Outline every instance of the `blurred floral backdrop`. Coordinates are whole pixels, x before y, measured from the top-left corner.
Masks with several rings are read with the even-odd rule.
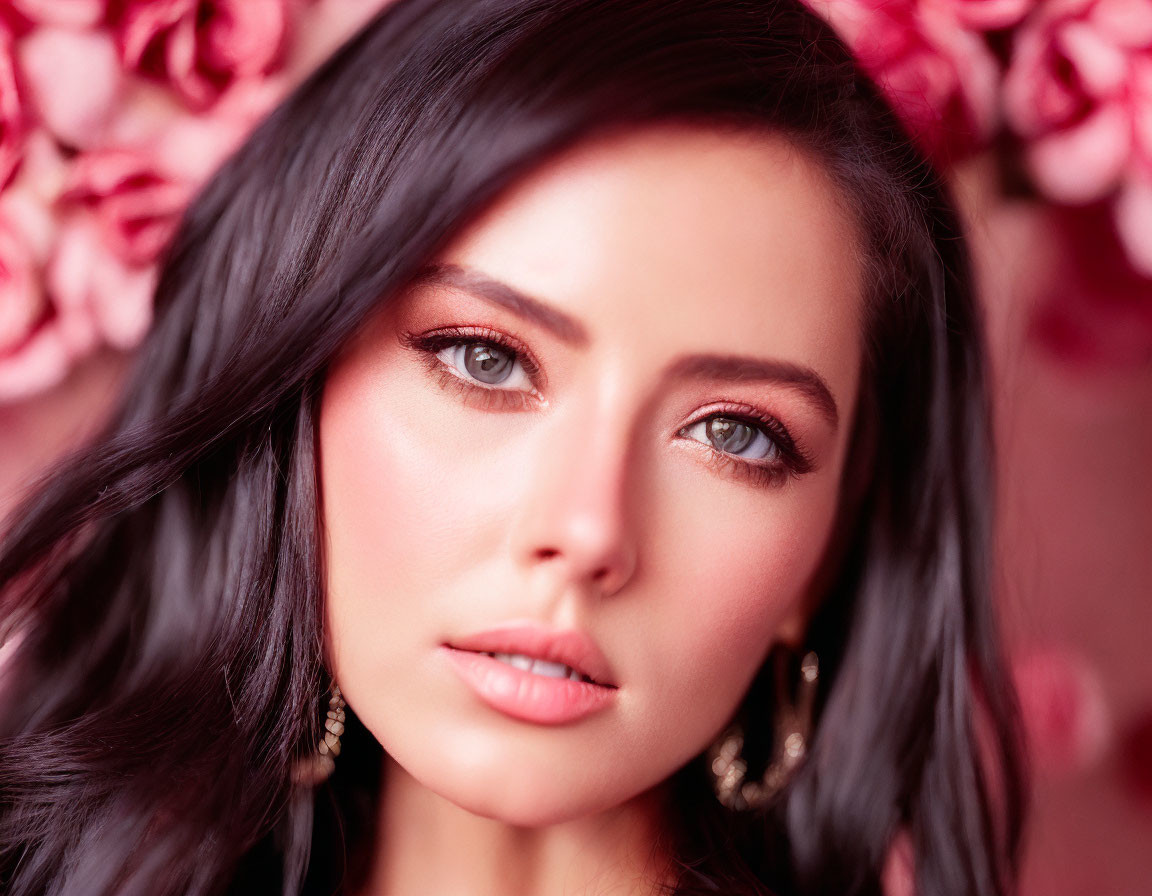
[[[900,111],[910,132],[951,178],[969,226],[987,313],[995,378],[999,465],[999,598],[1035,761],[1036,793],[1025,875],[1024,896],[1138,896],[1152,888],[1152,675],[1145,634],[1152,624],[1152,0],[807,0],[848,40]],[[157,261],[192,195],[268,110],[387,0],[0,0],[0,520],[38,475],[100,423],[149,323]]]

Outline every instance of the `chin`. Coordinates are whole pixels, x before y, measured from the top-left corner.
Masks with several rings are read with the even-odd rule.
[[[463,780],[441,781],[436,789],[441,796],[470,813],[516,827],[540,828],[567,822],[610,808],[618,802],[600,791],[590,792],[577,788],[574,781],[566,781],[554,775],[525,774],[518,770],[500,771],[478,775],[462,775]]]

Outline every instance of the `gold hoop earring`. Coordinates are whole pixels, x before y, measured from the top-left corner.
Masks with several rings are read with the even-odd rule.
[[[344,732],[346,702],[337,683],[333,680],[330,690],[330,697],[324,725],[325,733],[312,755],[297,763],[293,770],[293,778],[297,783],[316,786],[324,782],[331,775],[335,768],[334,758],[340,753],[341,747],[340,737]]]
[[[760,781],[746,781],[747,763],[743,757],[744,731],[738,723],[731,724],[708,751],[709,767],[714,778],[714,790],[719,801],[728,808],[737,811],[762,807],[775,797],[788,781],[806,753],[811,729],[813,704],[818,681],[819,665],[816,651],[808,651],[801,660],[798,689],[794,699],[789,694],[787,656],[776,664],[776,685],[777,699],[775,708],[773,758]]]

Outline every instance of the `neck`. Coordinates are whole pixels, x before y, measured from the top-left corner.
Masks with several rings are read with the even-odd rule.
[[[444,896],[561,896],[594,892],[639,896],[661,892],[657,884],[672,882],[662,820],[665,816],[665,798],[662,790],[653,790],[601,813],[544,827],[521,827],[469,813],[420,784],[386,755],[375,848],[369,878],[361,896],[413,896],[434,893]]]

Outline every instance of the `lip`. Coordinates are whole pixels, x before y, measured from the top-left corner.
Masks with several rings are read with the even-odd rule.
[[[440,649],[454,670],[483,702],[510,717],[539,724],[558,724],[571,723],[604,709],[614,701],[618,688],[610,682],[611,673],[603,654],[589,637],[575,630],[557,631],[530,624],[517,624],[486,631],[441,645]],[[516,668],[492,657],[487,653],[516,653],[570,666],[593,681],[552,678]]]
[[[593,680],[595,684],[611,688],[617,687],[607,660],[593,639],[577,629],[557,630],[534,623],[511,623],[448,642],[447,646],[461,650],[485,653],[514,653],[548,661],[562,663]]]

